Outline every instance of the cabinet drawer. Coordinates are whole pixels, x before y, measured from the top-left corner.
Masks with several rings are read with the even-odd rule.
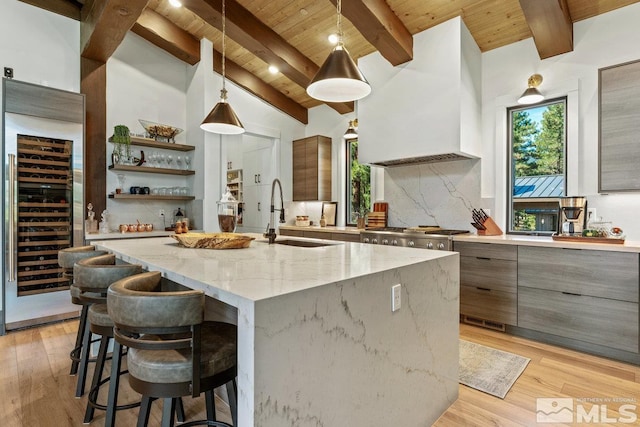
[[[518,326],[550,334],[637,353],[638,352],[639,312],[637,303],[585,296],[569,295],[559,292],[522,287],[518,288]]]
[[[464,256],[460,256],[460,284],[475,287],[479,287],[508,292],[517,292],[517,262],[509,260],[484,258]]]
[[[632,302],[638,302],[639,280],[639,259],[637,253],[632,253],[586,250],[582,250],[520,246],[518,253],[518,285],[533,288],[544,289]]]
[[[284,229],[280,229],[279,231],[281,236],[286,236],[303,237],[304,233],[302,230],[296,230]]]
[[[346,233],[331,233],[331,239],[334,240],[350,242],[360,242],[360,235],[358,234]]]
[[[489,290],[480,290],[475,287],[462,285],[460,288],[460,313],[466,315],[480,318],[484,320],[489,320],[512,325],[517,325],[517,293]]]
[[[478,257],[494,259],[517,260],[518,251],[516,245],[509,245],[485,243],[458,242],[454,242],[454,250],[460,253],[461,256]]]
[[[304,231],[304,237],[309,238],[321,239],[330,240],[331,238],[331,233],[329,232],[313,231]]]

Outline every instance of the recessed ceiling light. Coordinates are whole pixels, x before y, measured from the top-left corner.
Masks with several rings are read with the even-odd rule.
[[[328,37],[329,42],[333,45],[335,45],[338,43],[339,39],[338,35],[336,34],[330,34]]]
[[[272,74],[277,74],[279,71],[278,67],[274,66],[275,65],[270,65],[268,68],[269,72]]]
[[[178,8],[182,6],[182,3],[178,0],[169,0],[170,5],[176,8]]]

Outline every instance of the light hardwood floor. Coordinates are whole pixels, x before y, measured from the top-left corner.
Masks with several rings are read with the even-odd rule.
[[[620,404],[616,399],[640,399],[640,367],[596,357],[500,333],[466,325],[460,325],[460,337],[464,339],[531,358],[531,362],[504,400],[486,394],[460,385],[460,397],[436,423],[437,427],[462,426],[534,426],[545,427],[553,424],[536,424],[536,398],[560,397],[612,399],[611,402],[599,402],[608,406],[607,418],[617,418]],[[76,378],[68,375],[69,365],[68,353],[74,342],[77,321],[69,321],[10,333],[0,338],[0,427],[81,426],[87,398],[73,398]],[[204,399],[185,398],[185,409],[190,420],[204,418]],[[117,412],[117,426],[134,426],[138,409]],[[133,399],[138,395],[128,389],[126,378],[122,383],[121,396]],[[220,400],[217,405],[222,420],[229,422],[228,409]],[[160,405],[156,403],[152,412],[152,425],[159,425]],[[91,425],[102,426],[104,421],[104,413],[98,410]],[[610,423],[582,424],[583,425],[631,425]],[[584,406],[589,411],[591,404],[585,402]]]

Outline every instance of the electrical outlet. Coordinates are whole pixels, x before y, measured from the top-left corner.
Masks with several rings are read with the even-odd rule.
[[[397,285],[392,286],[391,290],[392,290],[391,294],[392,298],[392,312],[394,312],[400,309],[401,307],[401,284],[397,284]]]
[[[13,68],[9,67],[4,67],[4,77],[9,78],[7,79],[12,79],[14,75],[14,71]]]
[[[159,211],[159,215],[160,217],[164,217],[165,215],[165,211],[164,209],[160,209]]]

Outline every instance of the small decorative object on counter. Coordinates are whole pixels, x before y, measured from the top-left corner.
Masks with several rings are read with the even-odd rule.
[[[322,227],[326,227],[326,218],[324,214],[323,214],[320,219],[320,226]]]
[[[100,233],[109,233],[110,231],[108,221],[108,217],[109,213],[106,209],[102,212],[101,216],[102,220],[100,222],[99,227]]]
[[[182,221],[176,221],[175,227],[174,232],[175,230],[175,234],[181,234],[185,231],[183,231],[183,226]]]
[[[295,225],[298,226],[309,226],[311,225],[311,221],[310,221],[308,216],[306,215],[298,215],[300,216],[296,216]]]
[[[235,232],[237,223],[238,207],[238,202],[231,193],[230,188],[227,186],[225,192],[222,196],[221,200],[217,202],[218,206],[218,221],[221,232],[231,233]]]
[[[472,209],[472,218],[474,222],[471,223],[472,226],[477,229],[477,234],[485,236],[492,236],[501,235],[504,233],[491,217],[487,215],[483,209]]]
[[[178,222],[182,222],[183,218],[184,218],[184,214],[181,210],[181,208],[178,208],[176,212],[174,214],[173,222],[174,226],[177,225]]]
[[[87,215],[87,219],[85,222],[85,228],[87,232],[91,234],[95,234],[98,233],[98,221],[94,218],[95,216],[95,212],[93,212],[93,207],[92,203],[89,203],[87,207],[88,211]]]

